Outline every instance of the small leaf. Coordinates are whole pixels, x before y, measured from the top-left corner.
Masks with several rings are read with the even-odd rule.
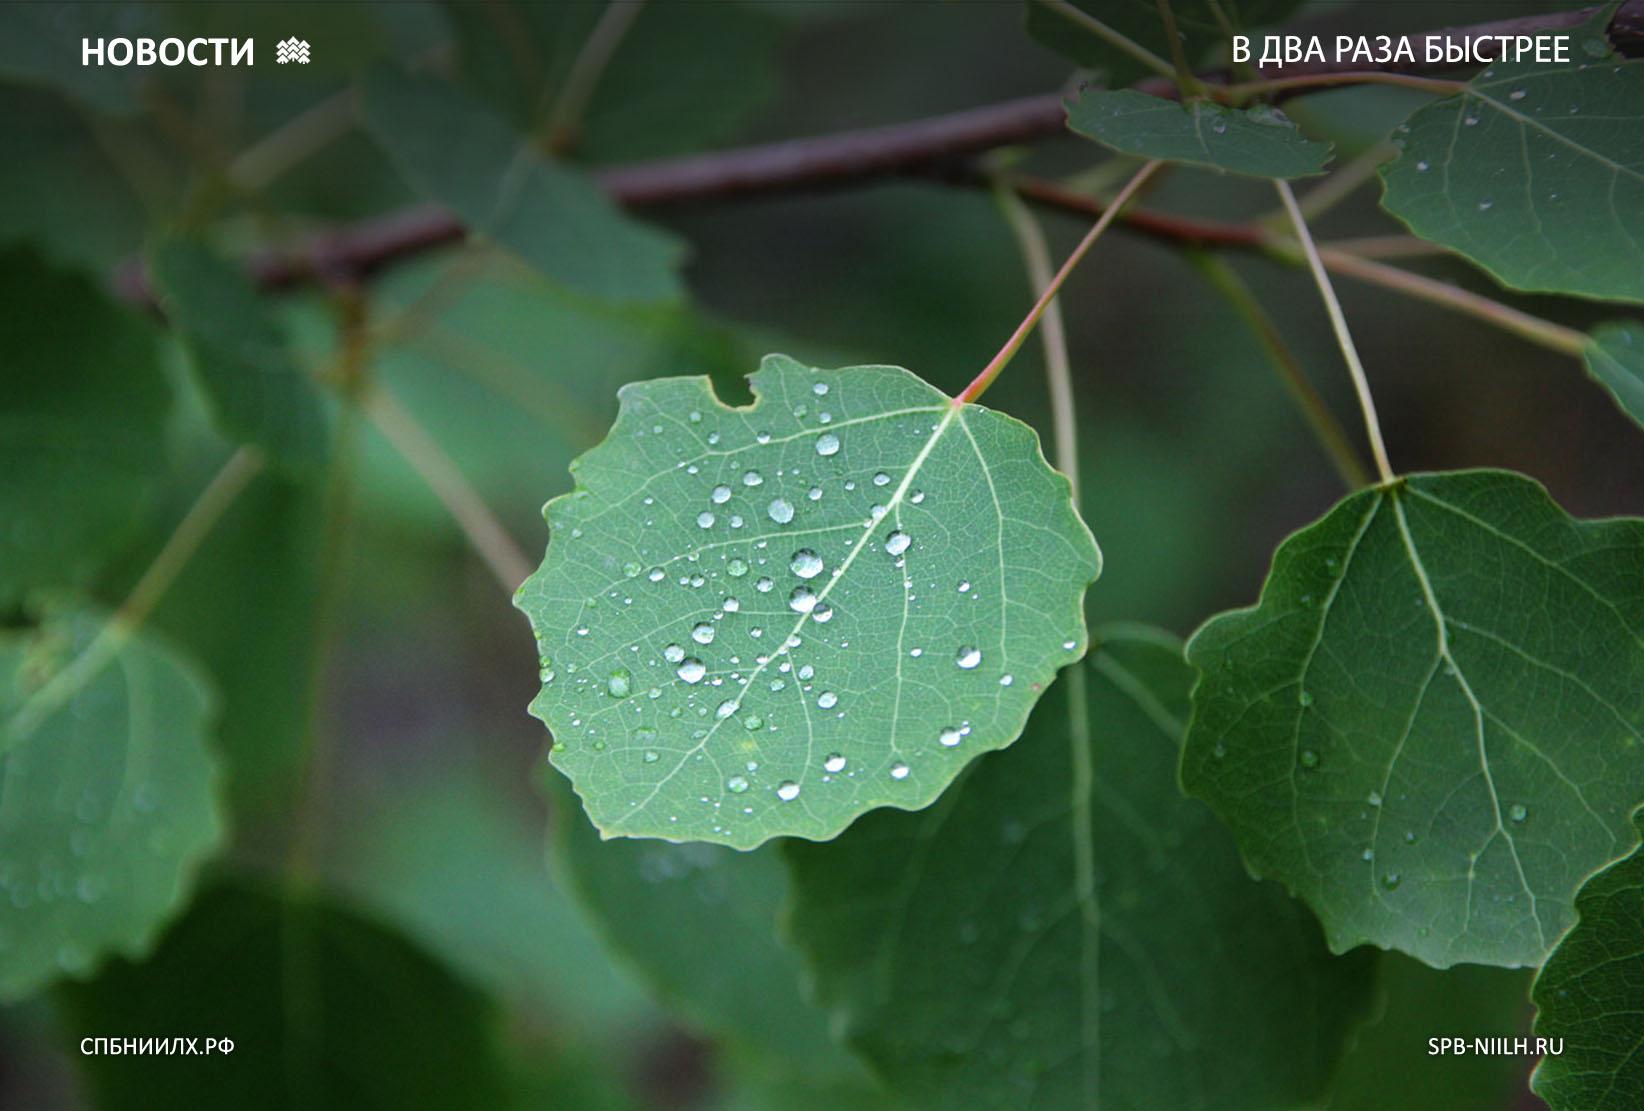
[[[14,603],[26,592],[40,587],[79,585],[92,577],[127,538],[151,499],[166,467],[164,436],[172,395],[157,359],[155,339],[147,324],[112,305],[90,280],[49,267],[31,249],[0,249],[0,349],[7,353],[0,371],[0,472],[8,476],[0,485],[0,607]]]
[[[1068,105],[1069,128],[1123,154],[1199,165],[1257,177],[1286,178],[1322,173],[1330,154],[1330,143],[1309,141],[1280,110],[1262,104],[1245,111],[1198,99],[1183,104],[1123,88],[1115,91],[1089,90]]]
[[[747,849],[780,834],[825,840],[877,805],[916,809],[928,805],[975,754],[1010,745],[1046,683],[1085,647],[1080,599],[1100,568],[1097,548],[1070,503],[1068,483],[1047,466],[1029,427],[977,405],[960,406],[904,369],[878,366],[819,370],[773,355],[751,379],[756,403],[736,410],[720,404],[704,378],[662,379],[623,387],[619,417],[607,439],[573,466],[579,488],[547,506],[553,543],[516,600],[537,632],[543,688],[531,709],[554,733],[553,763],[569,776],[604,835],[716,841]]]
[[[520,256],[551,279],[592,297],[627,302],[679,300],[683,293],[678,271],[685,250],[674,237],[627,218],[586,175],[550,160],[481,105],[444,82],[385,69],[375,72],[365,83],[361,107],[365,125],[414,186],[457,213],[473,233],[487,236]]]
[[[220,430],[230,439],[260,446],[273,462],[301,467],[318,461],[325,449],[325,419],[313,384],[298,366],[280,329],[242,272],[198,243],[170,239],[150,251],[149,268],[163,304],[179,333]]]
[[[829,1036],[827,1015],[801,997],[799,958],[777,941],[778,917],[789,883],[774,846],[743,854],[719,845],[602,840],[557,776],[550,776],[555,816],[553,845],[556,859],[583,912],[624,964],[637,970],[657,998],[693,1026],[756,1054],[763,1065],[816,1079],[860,1077],[860,1068]]]
[[[1602,38],[1611,8],[1602,6],[1593,21],[1570,32],[1571,53],[1578,64],[1496,63],[1469,83],[1462,93],[1425,106],[1410,117],[1400,157],[1383,168],[1384,206],[1419,236],[1463,253],[1510,288],[1644,302],[1644,237],[1638,233],[1638,213],[1644,209],[1644,61],[1596,60],[1582,50],[1594,43],[1602,56],[1609,51]]]
[[[1590,343],[1584,355],[1589,373],[1611,392],[1620,408],[1639,424],[1644,426],[1644,324],[1634,321],[1620,321],[1604,324],[1593,330]]]
[[[1535,1035],[1560,1041],[1558,1052],[1543,1056],[1532,1077],[1532,1088],[1556,1111],[1626,1111],[1644,1105],[1644,1060],[1638,1049],[1644,1042],[1644,1013],[1638,1005],[1644,997],[1644,848],[1589,878],[1576,897],[1577,921],[1548,959],[1531,990],[1537,1009]],[[1644,830],[1643,812],[1636,818]]]
[[[1111,86],[1118,87],[1153,74],[1153,70],[1137,61],[1133,56],[1059,11],[1059,4],[1035,0],[1026,0],[1026,27],[1037,40],[1081,66],[1102,70]],[[1243,18],[1243,28],[1276,24],[1302,5],[1300,0],[1243,0],[1235,6],[1216,0],[1175,0],[1172,6],[1190,65],[1226,43],[1223,19],[1229,14]],[[1148,0],[1120,3],[1109,0],[1072,0],[1071,4],[1164,59],[1170,58],[1170,48],[1156,4]]]
[[[1369,1010],[1371,955],[1329,956],[1314,920],[1275,885],[1251,882],[1225,832],[1202,805],[1180,796],[1175,774],[1190,679],[1177,640],[1151,630],[1115,627],[1092,659],[1069,668],[1036,710],[1022,739],[1008,751],[984,757],[925,814],[870,814],[831,844],[786,844],[796,892],[788,924],[808,963],[819,1001],[835,1010],[846,1037],[912,1107],[1259,1109],[1299,1105],[1323,1090],[1349,1030]]]
[[[1630,850],[1637,839],[1628,820],[1644,789],[1644,520],[1580,522],[1564,514],[1534,481],[1503,471],[1420,475],[1353,495],[1279,547],[1258,606],[1214,617],[1188,643],[1189,661],[1201,669],[1183,764],[1183,787],[1208,802],[1234,830],[1253,873],[1281,880],[1316,910],[1336,951],[1366,942],[1400,950],[1441,968],[1460,961],[1512,966],[1538,964],[1571,921],[1574,892],[1592,870]]]
[[[511,1105],[498,1043],[496,1013],[487,1001],[395,931],[336,905],[304,897],[277,897],[252,884],[224,883],[204,892],[149,959],[139,964],[116,963],[92,983],[71,985],[60,992],[65,1034],[100,1108],[125,1111],[186,1107],[257,1108],[503,1108]],[[199,1054],[180,1064],[175,1055],[78,1054],[81,1037],[197,1037]],[[204,1053],[207,1037],[232,1040],[233,1050]]]
[[[214,759],[204,739],[211,699],[191,663],[148,634],[113,634],[103,616],[77,610],[56,615],[35,630],[0,635],[0,885],[7,893],[0,901],[0,1000],[19,999],[64,974],[82,976],[109,954],[140,955],[184,898],[196,868],[221,840]]]

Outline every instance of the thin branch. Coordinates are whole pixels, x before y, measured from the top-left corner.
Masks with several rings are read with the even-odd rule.
[[[1286,181],[1279,179],[1273,182],[1285,206],[1307,259],[1308,265],[1326,307],[1335,334],[1355,386],[1377,470],[1383,485],[1391,484],[1395,477],[1389,462],[1367,377],[1353,341],[1340,305],[1293,192]]]
[[[1354,192],[1361,186],[1374,177],[1381,164],[1396,156],[1397,150],[1391,143],[1384,141],[1374,144],[1327,176],[1309,191],[1298,198],[1299,207],[1308,220],[1315,220]]]
[[[1000,350],[975,378],[954,400],[955,406],[972,402],[984,392],[1005,368],[1028,337],[1065,281],[1128,202],[1162,163],[1150,160],[1142,166],[1115,198],[1071,253],[1043,291],[1035,304]]]
[[[1262,79],[1251,82],[1217,87],[1214,91],[1219,100],[1238,102],[1257,96],[1305,90],[1310,91],[1353,85],[1375,84],[1402,87],[1443,96],[1453,95],[1466,88],[1465,82],[1377,70],[1323,72]]]
[[[244,150],[227,165],[227,177],[235,186],[250,192],[260,191],[291,169],[346,134],[354,122],[354,95],[351,89],[330,96],[293,117]]]
[[[1238,274],[1219,256],[1201,251],[1193,252],[1192,259],[1206,279],[1228,302],[1262,346],[1274,370],[1323,450],[1349,489],[1369,484],[1369,475],[1343,429],[1303,369],[1271,318]]]
[[[1532,315],[1486,297],[1433,278],[1373,261],[1342,250],[1325,247],[1319,250],[1320,259],[1333,271],[1417,297],[1423,300],[1468,314],[1539,345],[1579,359],[1589,345],[1585,333]]]
[[[252,447],[241,447],[229,458],[198,496],[128,595],[82,651],[25,701],[0,734],[0,750],[28,736],[48,717],[88,684],[142,625],[220,519],[264,465],[262,454]]]
[[[392,395],[379,385],[372,388],[364,397],[361,406],[369,419],[414,470],[421,476],[458,525],[469,542],[507,593],[512,594],[532,571],[531,563],[475,490],[434,439]]]
[[[1203,94],[1203,85],[1194,74],[1186,56],[1182,38],[1170,0],[1156,0],[1156,4],[1170,50],[1177,85],[1183,99]]]
[[[828,187],[900,173],[930,173],[986,150],[1063,134],[1065,118],[1061,97],[1052,93],[896,125],[610,168],[594,175],[613,199],[630,208],[795,189]],[[391,261],[460,240],[466,231],[459,219],[439,205],[418,205],[314,237],[293,246],[255,251],[246,264],[253,279],[264,288],[278,288],[330,275],[363,278]],[[1448,41],[1491,34],[1533,33],[1566,29],[1593,17],[1597,7],[1427,33],[1427,39]],[[1263,70],[1264,80],[1337,73],[1427,72],[1432,64],[1392,62],[1367,67],[1361,63],[1296,63]],[[1611,24],[1610,40],[1623,51],[1644,49],[1644,0],[1625,0]],[[110,280],[116,291],[132,303],[155,307],[139,259],[118,264]],[[1233,232],[1233,239],[1219,238],[1228,226],[1198,225],[1199,236],[1186,222],[1177,221],[1189,242],[1260,245],[1261,231]],[[1170,81],[1154,78],[1138,86],[1158,96],[1175,94]],[[1149,228],[1132,219],[1131,226],[1164,234],[1164,227]]]

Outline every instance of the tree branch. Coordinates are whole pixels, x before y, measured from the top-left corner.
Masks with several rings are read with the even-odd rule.
[[[963,166],[968,157],[991,149],[1063,134],[1065,117],[1060,94],[1030,97],[901,124],[608,168],[593,175],[615,201],[634,208],[804,188],[815,189],[906,173],[960,175],[963,180],[986,184]],[[309,238],[292,246],[256,250],[246,262],[251,277],[264,289],[278,289],[309,281],[358,281],[391,261],[459,240],[467,233],[459,218],[440,206],[424,203]],[[1146,233],[1205,246],[1258,246],[1261,234],[1253,229],[1137,213],[1126,218],[1127,226]],[[1599,10],[1595,7],[1429,32],[1422,38],[1447,42],[1498,34],[1544,32],[1575,26]],[[1355,72],[1426,72],[1439,68],[1418,60],[1415,64],[1368,65],[1352,61],[1270,66],[1260,70],[1263,80],[1335,74],[1350,82]],[[1644,0],[1625,0],[1610,25],[1611,38],[1622,51],[1644,50]],[[151,309],[155,304],[140,259],[130,259],[116,267],[110,279],[118,296]],[[1075,208],[1048,183],[1014,185],[1026,199],[1056,207]],[[1160,96],[1177,95],[1171,82],[1152,78],[1137,87]]]

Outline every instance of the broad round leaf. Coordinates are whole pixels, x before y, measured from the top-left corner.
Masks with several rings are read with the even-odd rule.
[[[151,958],[137,964],[115,963],[94,981],[60,991],[67,1047],[77,1055],[84,1037],[186,1037],[230,1039],[234,1049],[188,1056],[101,1054],[81,1058],[97,1107],[113,1111],[210,1107],[254,1111],[299,1108],[489,1110],[511,1106],[491,1003],[396,931],[330,902],[271,893],[251,884],[234,883],[209,888],[169,931]]]
[[[1618,406],[1637,423],[1644,427],[1644,322],[1620,321],[1603,324],[1594,330],[1584,356],[1588,372],[1612,393]]]
[[[1085,649],[1081,597],[1099,570],[1099,551],[1071,504],[1067,481],[1047,466],[1031,428],[980,406],[960,406],[904,369],[872,366],[823,371],[772,355],[751,379],[757,401],[744,409],[721,405],[704,378],[663,379],[623,387],[619,417],[608,438],[573,465],[578,489],[547,506],[552,539],[545,562],[516,598],[537,632],[543,687],[532,708],[554,733],[553,763],[569,776],[604,835],[716,841],[747,849],[779,834],[826,840],[874,806],[917,809],[930,803],[974,754],[1009,745],[1055,670]]]
[[[0,374],[0,469],[7,477],[0,485],[0,606],[15,603],[26,591],[45,586],[79,585],[96,573],[130,533],[167,467],[163,438],[172,395],[157,359],[155,336],[144,322],[112,305],[90,279],[52,268],[29,248],[0,250],[0,348],[7,352]]]
[[[1150,630],[1113,629],[1091,660],[1070,667],[1036,711],[1023,738],[1010,750],[985,757],[926,814],[874,813],[828,845],[787,844],[795,892],[789,930],[806,955],[819,1000],[835,1009],[845,1035],[911,1108],[1159,1108],[1229,1111],[1295,1106],[1322,1092],[1351,1027],[1369,1011],[1371,955],[1330,956],[1313,918],[1275,885],[1250,880],[1230,839],[1203,805],[1180,796],[1175,775],[1190,681],[1177,640]]]
[[[1281,111],[1263,104],[1244,111],[1198,99],[1184,104],[1128,89],[1111,91],[1089,90],[1068,105],[1068,123],[1073,131],[1122,153],[1139,157],[1192,164],[1258,177],[1289,178],[1322,173],[1330,155],[1330,143],[1310,141]]]
[[[1183,764],[1184,788],[1206,801],[1232,826],[1253,873],[1281,880],[1316,910],[1338,952],[1366,942],[1403,951],[1438,967],[1464,962],[1513,966],[1538,964],[1573,918],[1573,895],[1590,871],[1629,851],[1638,839],[1627,818],[1644,792],[1644,520],[1580,522],[1564,514],[1534,481],[1503,471],[1421,475],[1355,494],[1280,546],[1257,607],[1216,616],[1188,644],[1189,661],[1201,669]]]
[[[103,650],[93,645],[108,626],[103,615],[70,611],[34,630],[0,636],[0,890],[0,1000],[22,997],[64,974],[82,975],[109,953],[141,954],[190,888],[195,868],[221,839],[214,758],[205,745],[205,724],[212,701],[192,665],[157,640],[139,632]],[[63,699],[54,680],[87,652],[100,661]]]
[[[1556,1111],[1626,1111],[1644,1105],[1644,1058],[1638,1051],[1644,1040],[1644,914],[1644,850],[1639,850],[1589,879],[1575,899],[1579,921],[1561,941],[1538,976],[1531,993],[1538,1009],[1535,1031],[1538,1036],[1560,1040],[1558,1053],[1544,1056],[1533,1075],[1532,1087]]]
[[[1482,72],[1462,92],[1419,109],[1395,137],[1403,144],[1400,158],[1384,167],[1384,206],[1418,235],[1465,254],[1511,288],[1644,302],[1644,234],[1640,233],[1639,212],[1644,209],[1644,62],[1611,58],[1602,33],[1613,8],[1603,5],[1594,20],[1570,32],[1571,64],[1499,63]]]

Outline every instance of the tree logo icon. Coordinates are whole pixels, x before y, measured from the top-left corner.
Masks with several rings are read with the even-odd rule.
[[[308,43],[293,36],[278,43],[276,47],[276,60],[278,64],[286,64],[292,62],[307,64],[310,60],[310,47]]]

